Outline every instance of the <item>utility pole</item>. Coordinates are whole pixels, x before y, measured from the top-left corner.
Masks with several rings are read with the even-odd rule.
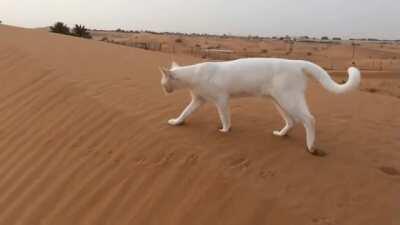
[[[356,43],[354,42],[352,42],[353,51],[352,52],[352,58],[354,61],[356,47]]]

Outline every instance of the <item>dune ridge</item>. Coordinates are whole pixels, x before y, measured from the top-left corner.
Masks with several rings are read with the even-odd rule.
[[[176,116],[189,100],[187,93],[183,92],[164,97],[160,87],[158,66],[170,64],[171,55],[59,35],[41,31],[0,25],[0,224],[156,224],[170,225],[210,224],[400,224],[399,207],[400,175],[400,154],[399,150],[400,106],[398,98],[357,91],[348,95],[336,96],[328,93],[313,81],[308,92],[309,104],[317,120],[317,146],[326,153],[326,157],[313,157],[306,153],[304,143],[304,131],[300,126],[296,127],[287,139],[274,137],[271,131],[284,125],[271,102],[255,99],[243,99],[232,102],[233,131],[226,136],[216,131],[219,123],[214,107],[206,106],[190,118],[186,126],[172,128],[166,124],[167,119]],[[179,63],[186,64],[201,60],[182,55],[174,57]]]

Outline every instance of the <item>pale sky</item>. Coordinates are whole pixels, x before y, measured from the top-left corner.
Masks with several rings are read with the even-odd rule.
[[[285,35],[298,36],[305,35],[318,37],[325,36],[380,38],[385,39],[400,39],[400,0],[139,0],[0,0],[0,19],[6,24],[27,27],[42,27],[51,25],[57,21],[62,21],[71,26],[77,23],[85,25],[90,28],[103,29],[115,29],[169,31],[224,34],[275,36],[281,36]]]

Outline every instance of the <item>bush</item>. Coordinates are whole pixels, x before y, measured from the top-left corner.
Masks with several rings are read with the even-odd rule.
[[[92,37],[87,28],[84,27],[86,26],[80,25],[75,25],[75,26],[72,31],[72,35],[75,36],[85,38],[91,39]]]
[[[312,52],[307,52],[307,56],[312,56]]]
[[[182,43],[184,41],[180,38],[178,38],[174,41],[177,43]]]
[[[52,26],[50,27],[50,31],[56,33],[67,35],[72,35],[77,37],[88,38],[92,38],[88,30],[85,26],[81,25],[75,25],[75,26],[72,30],[72,34],[70,28],[65,24],[62,22],[57,22]]]
[[[325,36],[321,37],[321,40],[329,40],[329,37]]]
[[[50,27],[50,31],[56,33],[64,34],[66,35],[70,35],[70,28],[68,26],[61,22],[57,22],[52,26]]]

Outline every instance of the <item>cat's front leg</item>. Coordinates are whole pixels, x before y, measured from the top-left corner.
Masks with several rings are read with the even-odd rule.
[[[229,101],[228,97],[223,97],[225,98],[220,98],[216,103],[216,105],[220,118],[222,124],[222,128],[218,130],[221,131],[219,132],[225,133],[229,132],[231,128],[231,121],[229,107]]]
[[[276,136],[281,136],[279,137],[286,136],[287,134],[294,125],[294,121],[290,115],[283,109],[282,108],[279,104],[274,101],[274,105],[275,105],[278,111],[281,115],[285,122],[285,127],[280,130],[277,130],[273,131],[273,134]]]
[[[203,104],[204,104],[204,100],[202,98],[198,97],[192,97],[192,101],[191,102],[183,111],[178,118],[176,118],[168,120],[168,124],[175,126],[182,125],[185,121],[186,118]]]

